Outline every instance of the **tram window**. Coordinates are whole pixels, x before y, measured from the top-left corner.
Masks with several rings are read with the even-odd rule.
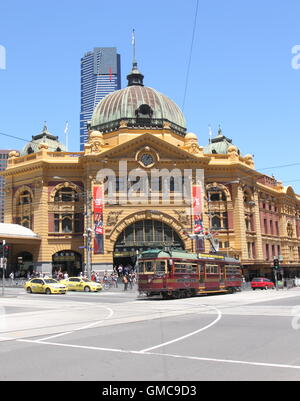
[[[142,272],[140,273],[144,272],[144,263],[143,262],[139,262],[138,267],[139,265],[139,272]]]
[[[150,262],[145,262],[145,272],[154,272],[154,265],[152,261],[148,261]]]
[[[156,272],[165,273],[166,264],[165,261],[159,261],[161,262],[157,262],[156,265]]]
[[[226,272],[226,274],[229,275],[235,275],[240,273],[240,270],[238,266],[231,265],[227,265],[225,266]]]
[[[217,274],[219,273],[218,266],[219,265],[206,265],[206,273],[209,274]]]
[[[204,273],[204,265],[203,264],[199,264],[199,271],[200,273]]]
[[[193,264],[192,266],[191,264],[191,271],[192,273],[196,273],[197,271],[197,264]]]
[[[185,264],[175,263],[175,272],[178,273],[185,273],[186,271],[186,266]]]

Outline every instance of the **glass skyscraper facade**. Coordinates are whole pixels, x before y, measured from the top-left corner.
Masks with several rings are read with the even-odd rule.
[[[91,120],[93,112],[97,104],[107,95],[121,88],[120,54],[117,54],[117,49],[112,47],[106,48],[100,47],[93,50],[94,51],[87,52],[81,60],[81,102],[80,125],[80,151],[84,151],[84,145],[87,141],[88,136],[87,123]]]

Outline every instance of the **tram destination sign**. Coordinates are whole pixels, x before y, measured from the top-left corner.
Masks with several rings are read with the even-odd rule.
[[[212,259],[216,260],[214,259],[224,260],[225,258],[225,256],[223,255],[209,254],[205,254],[199,253],[198,256],[199,259],[206,259],[210,260]]]

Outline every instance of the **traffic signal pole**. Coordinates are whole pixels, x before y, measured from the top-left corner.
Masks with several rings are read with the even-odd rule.
[[[6,266],[5,259],[5,246],[6,242],[4,239],[2,242],[2,249],[3,249],[1,257],[2,276],[2,296],[4,296],[4,290],[5,274],[5,270]]]
[[[274,256],[273,268],[275,280],[275,285],[277,291],[278,289],[278,283],[277,270],[280,268],[279,261],[278,257]]]

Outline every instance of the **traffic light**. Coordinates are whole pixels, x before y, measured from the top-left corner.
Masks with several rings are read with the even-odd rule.
[[[0,258],[8,258],[9,250],[9,245],[4,242],[6,241],[2,241],[1,243],[0,241]]]
[[[275,270],[278,270],[280,267],[279,263],[279,259],[278,258],[274,258],[273,266]]]
[[[9,252],[9,244],[8,246],[7,244],[3,246],[3,256],[4,258],[8,258]]]

